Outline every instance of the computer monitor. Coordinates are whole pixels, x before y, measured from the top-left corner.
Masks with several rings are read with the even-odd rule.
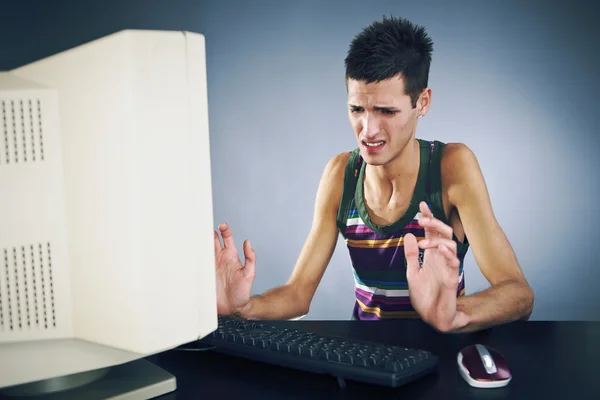
[[[204,35],[189,32],[125,30],[0,74],[0,393],[5,396],[54,392],[54,398],[152,398],[176,389],[176,379],[143,358],[199,339],[217,329],[211,177]]]

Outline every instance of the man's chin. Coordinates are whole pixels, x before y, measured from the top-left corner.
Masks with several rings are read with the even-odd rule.
[[[387,163],[386,159],[379,154],[375,155],[369,154],[365,154],[365,153],[361,151],[361,155],[365,163],[372,166],[381,166],[386,164]]]

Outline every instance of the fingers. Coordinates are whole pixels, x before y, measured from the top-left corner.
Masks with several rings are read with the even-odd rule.
[[[419,222],[423,220],[426,220],[434,218],[433,215],[426,202],[423,201],[419,203],[419,207],[421,215],[421,218],[419,218]],[[423,224],[419,224],[424,227],[425,235],[426,238],[434,237],[437,236],[437,232],[429,226],[424,226]]]
[[[407,264],[407,270],[406,272],[408,282],[418,273],[420,269],[419,260],[419,248],[416,237],[413,234],[407,233],[404,238],[404,247],[405,257]]]
[[[418,222],[421,226],[425,228],[426,233],[426,237],[431,237],[440,236],[448,239],[452,239],[453,232],[452,228],[444,223],[438,219],[431,217],[421,217]],[[427,233],[432,234],[428,236]]]
[[[458,268],[460,265],[460,261],[457,257],[457,244],[453,240],[437,237],[438,238],[426,239],[418,242],[418,247],[422,249],[437,249],[445,258],[449,266],[453,268]]]
[[[243,244],[243,250],[245,258],[245,265],[243,271],[245,278],[253,280],[255,276],[256,254],[249,241],[245,240]]]
[[[222,245],[218,234],[215,230],[214,233],[214,244],[215,254],[222,250]]]
[[[425,201],[421,201],[419,205],[420,211],[423,216],[423,217],[427,217],[432,218],[434,217],[428,205]]]
[[[221,235],[223,239],[224,247],[226,247],[235,248],[235,244],[234,242],[232,230],[230,228],[227,223],[223,223],[218,226],[221,233]]]
[[[438,248],[438,247],[443,245],[455,254],[456,254],[457,250],[457,246],[456,242],[450,239],[439,237],[435,237],[430,239],[425,239],[418,242],[418,247],[425,250],[426,249]]]
[[[457,258],[456,253],[444,245],[442,244],[437,248],[440,252],[445,258],[449,266],[453,268],[458,269],[460,266],[460,260]]]

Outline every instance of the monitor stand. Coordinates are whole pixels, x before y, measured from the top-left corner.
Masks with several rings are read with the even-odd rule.
[[[30,383],[14,386],[0,390],[0,399],[13,399],[34,400],[38,398],[46,400],[87,399],[97,399],[128,400],[148,399],[160,396],[175,391],[177,386],[175,377],[166,371],[144,359],[139,359],[121,365]]]

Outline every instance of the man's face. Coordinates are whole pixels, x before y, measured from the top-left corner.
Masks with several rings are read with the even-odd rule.
[[[356,136],[361,155],[367,164],[376,165],[384,165],[395,159],[399,155],[414,136],[418,117],[426,111],[421,100],[417,102],[417,107],[413,108],[410,96],[406,95],[404,81],[402,77],[395,77],[389,80],[368,84],[362,81],[348,80],[348,106],[349,120]]]

